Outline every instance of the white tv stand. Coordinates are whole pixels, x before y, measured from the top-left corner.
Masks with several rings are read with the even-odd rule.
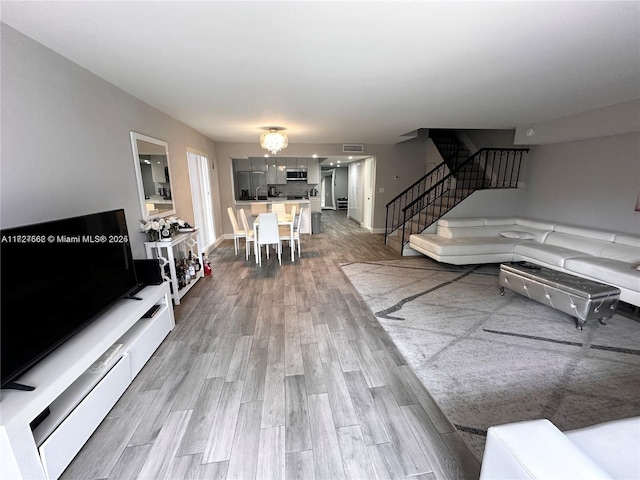
[[[147,286],[135,296],[143,300],[124,299],[117,302],[86,327],[63,344],[16,381],[36,388],[32,391],[2,390],[0,400],[0,479],[54,479],[59,477],[167,335],[175,326],[169,283],[157,286]],[[97,374],[86,371],[115,344],[123,345],[108,365]],[[33,430],[30,425],[48,407],[51,413]],[[141,318],[154,305],[161,306],[152,318]]]

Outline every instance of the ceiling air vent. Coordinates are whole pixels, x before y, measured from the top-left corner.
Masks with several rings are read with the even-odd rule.
[[[343,144],[343,153],[363,153],[364,151],[364,145],[352,144]]]

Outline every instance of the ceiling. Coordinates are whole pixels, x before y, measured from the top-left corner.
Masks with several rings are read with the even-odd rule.
[[[267,126],[285,127],[290,143],[353,143],[386,144],[401,142],[405,134],[421,128],[507,129],[640,98],[640,2],[587,1],[473,2],[446,1],[342,2],[315,1],[277,2],[174,1],[170,2],[82,1],[80,2],[1,1],[2,21],[155,107],[219,142],[255,142]]]

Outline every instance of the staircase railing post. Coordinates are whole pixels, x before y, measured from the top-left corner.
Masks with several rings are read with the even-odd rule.
[[[523,156],[529,149],[493,149],[483,148],[459,164],[449,167],[443,162],[425,175],[386,204],[387,213],[385,219],[385,244],[392,232],[402,228],[401,241],[401,250],[408,241],[408,236],[422,231],[476,190],[486,188],[510,188],[517,187]],[[407,225],[410,221],[409,230],[407,235]],[[414,233],[414,222],[417,228]],[[450,172],[445,174],[447,167]]]

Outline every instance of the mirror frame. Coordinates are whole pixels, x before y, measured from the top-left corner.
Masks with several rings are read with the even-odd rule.
[[[130,133],[133,156],[134,166],[138,188],[141,212],[143,221],[152,218],[160,218],[170,216],[176,214],[175,202],[175,198],[173,194],[173,189],[171,189],[172,203],[172,208],[157,214],[149,215],[147,209],[141,169],[140,164],[139,151],[137,142],[138,140],[164,147],[167,161],[167,166],[169,174],[169,185],[172,186],[172,181],[168,143],[158,139],[131,131]]]

